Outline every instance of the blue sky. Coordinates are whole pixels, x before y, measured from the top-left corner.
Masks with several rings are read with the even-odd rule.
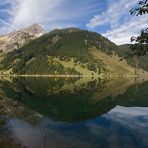
[[[129,10],[134,7],[139,0],[0,0],[0,34],[8,33],[30,25],[34,23],[37,23],[41,25],[48,31],[57,28],[76,27],[93,31],[100,33],[111,40],[117,44],[122,44],[130,42],[130,38],[131,36],[139,34],[140,30],[147,26],[147,16],[143,16],[135,17],[129,15]]]

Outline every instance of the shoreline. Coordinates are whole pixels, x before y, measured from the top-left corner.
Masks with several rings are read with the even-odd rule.
[[[84,78],[86,77],[95,78],[99,77],[97,78],[126,78],[124,77],[129,78],[131,77],[132,79],[133,77],[136,78],[140,77],[144,77],[148,79],[148,74],[140,74],[136,75],[132,74],[134,75],[130,74],[108,74],[92,75],[52,75],[48,74],[50,75],[46,75],[42,74],[44,75],[35,74],[29,75],[31,74],[25,74],[19,75],[15,74],[9,75],[11,74],[5,74],[1,75],[0,73],[0,77],[54,77],[69,78]]]

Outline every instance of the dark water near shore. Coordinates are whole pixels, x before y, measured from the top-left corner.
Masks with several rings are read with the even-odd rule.
[[[23,78],[1,78],[0,81],[0,148],[17,148],[21,147],[32,148],[148,148],[148,81],[135,80],[134,78],[124,79],[123,78],[117,79],[103,80],[99,79],[79,78]]]

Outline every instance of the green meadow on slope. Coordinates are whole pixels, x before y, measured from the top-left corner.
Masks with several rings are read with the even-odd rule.
[[[57,74],[58,75],[70,74],[81,75],[98,75],[102,73],[125,74],[134,74],[134,68],[125,60],[121,61],[121,56],[118,51],[119,51],[118,46],[99,34],[75,28],[70,28],[66,29],[57,29],[50,32],[32,41],[28,44],[21,48],[13,51],[5,55],[1,60],[1,74],[6,72],[10,74],[36,74],[49,75],[47,74],[53,75]]]

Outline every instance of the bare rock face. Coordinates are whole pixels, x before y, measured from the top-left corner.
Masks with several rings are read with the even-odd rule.
[[[46,32],[41,26],[37,24],[34,24],[30,26],[21,30],[19,30],[27,33],[33,36],[38,37],[39,37],[46,33]]]
[[[20,48],[31,41],[41,36],[47,32],[42,28],[42,27],[37,24],[34,24],[28,27],[15,32],[10,33],[5,35],[0,36],[0,52],[3,53],[7,53]]]

